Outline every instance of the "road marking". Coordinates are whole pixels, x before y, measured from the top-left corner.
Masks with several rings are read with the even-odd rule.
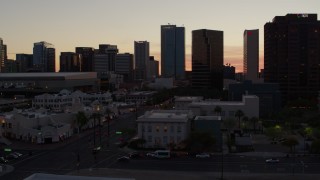
[[[114,154],[115,155],[109,156],[109,157],[105,159],[100,161],[89,168],[93,168],[98,165],[108,160],[121,154],[122,154],[122,152],[118,152]]]

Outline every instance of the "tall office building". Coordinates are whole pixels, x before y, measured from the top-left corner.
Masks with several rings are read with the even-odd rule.
[[[115,70],[115,62],[116,56],[118,52],[117,46],[116,45],[102,44],[101,44],[100,43],[98,52],[94,55],[94,71],[99,73],[108,72],[114,72]]]
[[[60,57],[60,72],[81,72],[81,64],[82,56],[83,55],[72,52],[61,52]]]
[[[282,93],[283,105],[290,99],[291,100],[299,98],[303,98],[316,99],[320,86],[320,21],[317,20],[317,14],[288,14],[285,16],[276,16],[272,21],[265,24],[264,27],[264,82],[280,83],[280,92]]]
[[[33,67],[36,71],[47,72],[55,72],[55,49],[53,45],[47,42],[43,41],[35,43],[34,42],[33,53]]]
[[[129,82],[133,81],[133,71],[134,67],[133,58],[133,54],[127,53],[123,53],[125,54],[118,54],[116,55],[115,66],[115,70],[116,74],[120,74],[123,75],[124,79],[125,82]]]
[[[161,75],[164,77],[173,77],[177,79],[184,79],[185,77],[185,28],[183,27],[178,27],[175,25],[162,25],[161,28]]]
[[[82,58],[81,65],[81,72],[90,72],[94,71],[93,67],[94,53],[95,49],[91,47],[76,47],[76,49],[75,49],[77,54],[81,54]]]
[[[158,77],[159,75],[159,61],[156,61],[154,58],[154,56],[150,56],[149,61],[146,62],[148,62],[147,65],[147,70],[148,68],[147,74],[147,78],[148,80],[152,80]]]
[[[135,69],[135,79],[138,80],[146,80],[147,78],[147,64],[149,60],[149,42],[147,41],[135,41],[134,44],[134,51]]]
[[[192,31],[192,87],[197,88],[206,88],[222,90],[223,86],[223,31],[209,30],[205,29],[196,30]]]
[[[243,57],[244,55],[243,64],[243,69],[244,77],[246,80],[250,80],[254,82],[258,80],[259,74],[259,31],[260,30],[257,29],[253,30],[246,30],[245,29],[243,39],[244,37],[244,48]]]
[[[16,54],[16,57],[17,67],[18,65],[17,70],[19,72],[27,72],[33,68],[33,55],[31,54]]]
[[[4,70],[5,64],[5,60],[7,56],[6,50],[7,51],[6,45],[3,44],[3,40],[4,39],[0,38],[0,73],[6,71]]]
[[[235,80],[235,67],[230,65],[231,64],[227,64],[223,66],[223,78],[226,79],[230,79]]]

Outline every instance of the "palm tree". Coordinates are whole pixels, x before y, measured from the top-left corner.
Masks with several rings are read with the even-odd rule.
[[[220,115],[221,115],[222,109],[220,106],[216,106],[214,109],[214,113]]]
[[[76,122],[78,126],[78,133],[79,133],[81,128],[86,124],[87,124],[88,120],[88,119],[83,111],[81,111],[77,113],[76,118]]]
[[[244,114],[242,110],[237,110],[235,114],[236,117],[238,117],[239,123],[238,121],[239,128],[240,130],[240,121],[242,116],[243,118]]]

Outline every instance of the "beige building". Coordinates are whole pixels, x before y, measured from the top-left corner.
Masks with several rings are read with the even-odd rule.
[[[146,140],[145,147],[149,147],[168,148],[168,145],[171,144],[179,145],[182,141],[186,139],[189,134],[190,130],[190,123],[193,116],[192,112],[188,110],[155,110],[151,111],[147,111],[144,115],[139,117],[137,121],[138,125],[138,137]]]

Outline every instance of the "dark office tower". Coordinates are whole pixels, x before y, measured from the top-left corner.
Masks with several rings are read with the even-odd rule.
[[[118,52],[117,46],[115,45],[104,44],[100,44],[99,47],[98,53],[95,53],[94,58],[94,71],[99,73],[115,71],[115,62],[116,56]]]
[[[147,70],[148,68],[147,74],[147,78],[148,80],[152,80],[158,77],[159,75],[159,61],[156,61],[154,58],[154,56],[150,56],[149,60],[147,64]]]
[[[317,19],[317,14],[288,14],[285,16],[276,16],[273,21],[265,24],[264,29],[264,78],[265,82],[279,83],[283,101],[283,106],[289,100],[293,100],[299,98],[305,98],[316,99],[320,86],[320,23]]]
[[[162,25],[161,28],[161,75],[164,77],[173,77],[177,79],[184,79],[185,75],[185,28],[183,27],[176,27],[176,25]]]
[[[61,52],[60,57],[60,72],[81,72],[81,61],[82,57],[81,54],[79,54],[72,52]]]
[[[3,41],[1,37],[0,39],[0,73],[5,71],[4,69],[5,65],[6,53],[6,45],[3,44]]]
[[[17,71],[17,66],[18,68],[17,63],[15,60],[11,59],[5,59],[4,64],[5,64],[4,67],[4,72],[7,73],[16,73]]]
[[[246,30],[245,29],[243,39],[244,37],[244,49],[243,56],[244,54],[243,65],[243,69],[244,77],[246,80],[250,80],[254,82],[258,80],[259,74],[259,31],[260,30],[257,29],[253,30]]]
[[[35,43],[34,42],[33,53],[33,66],[34,70],[44,72],[55,72],[55,50],[53,45],[44,41],[39,42]]]
[[[118,54],[116,55],[115,66],[115,70],[116,74],[120,74],[124,76],[124,81],[127,82],[132,82],[134,78],[133,77],[133,70],[134,66],[133,59],[133,54],[127,53],[123,53],[125,54]]]
[[[81,72],[89,72],[94,71],[93,68],[94,50],[95,52],[94,48],[90,47],[76,47],[76,52],[77,54],[81,54],[82,58],[81,65]]]
[[[147,76],[147,64],[149,60],[149,42],[145,41],[135,41],[134,44],[134,51],[135,69],[135,79],[138,80],[146,80]]]
[[[17,70],[19,72],[27,72],[33,68],[33,55],[31,54],[16,54],[16,57],[17,67],[18,65]]]
[[[223,86],[223,31],[209,30],[205,29],[196,30],[192,31],[192,88],[206,88],[222,90]]]
[[[223,78],[226,79],[231,79],[235,80],[235,67],[230,65],[231,64],[227,64],[223,66]]]

